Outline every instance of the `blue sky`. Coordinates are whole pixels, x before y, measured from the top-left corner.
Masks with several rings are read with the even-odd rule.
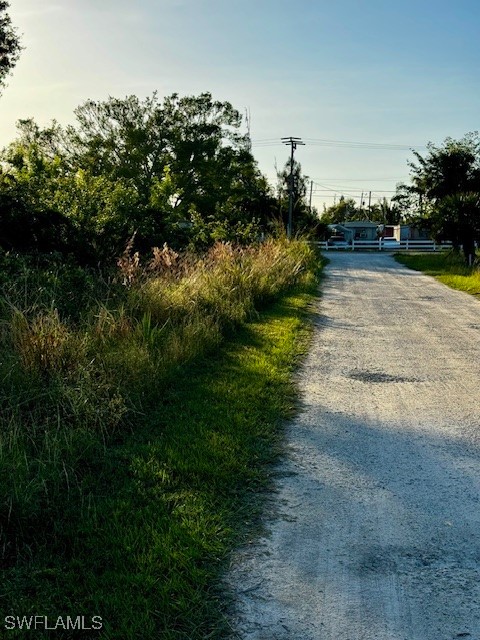
[[[275,164],[283,166],[289,151],[279,143],[282,136],[300,136],[307,144],[296,151],[304,171],[314,182],[314,203],[320,210],[342,194],[356,196],[372,191],[372,200],[391,195],[397,182],[408,178],[407,160],[412,158],[411,146],[422,152],[427,142],[441,143],[447,135],[456,138],[480,128],[480,49],[477,36],[480,25],[480,3],[469,0],[405,0],[401,3],[382,0],[288,1],[280,0],[55,0],[11,0],[10,14],[21,35],[25,48],[0,100],[0,146],[13,140],[17,118],[33,117],[43,126],[54,118],[64,124],[73,122],[73,109],[86,100],[134,94],[144,97],[153,93],[191,95],[210,90],[216,99],[228,100],[240,111],[250,110],[254,154],[262,171],[274,182]],[[322,140],[398,145],[400,149],[357,147],[326,143]]]

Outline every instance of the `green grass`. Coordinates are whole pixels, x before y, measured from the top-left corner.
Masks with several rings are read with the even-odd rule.
[[[480,272],[477,267],[467,267],[462,257],[453,253],[436,253],[434,254],[400,254],[396,255],[396,259],[403,264],[415,270],[421,271],[434,277],[441,282],[452,288],[467,292],[473,295],[480,295]]]
[[[56,314],[48,315],[34,332],[25,332],[25,318],[20,316],[17,341],[27,358],[48,342],[50,359],[34,359],[28,366],[40,367],[39,377],[26,389],[24,374],[20,370],[9,383],[14,391],[28,390],[24,405],[10,411],[10,442],[0,441],[2,460],[0,487],[6,500],[0,526],[3,555],[2,588],[0,594],[0,626],[5,615],[73,616],[102,616],[102,631],[62,631],[40,632],[44,638],[88,638],[157,640],[227,638],[229,629],[224,613],[228,597],[221,587],[221,577],[231,549],[256,527],[265,487],[269,486],[271,465],[282,446],[282,421],[294,412],[295,392],[291,373],[308,343],[308,306],[317,291],[312,265],[303,274],[279,285],[267,267],[255,281],[262,310],[253,312],[247,299],[248,315],[235,309],[236,322],[223,321],[231,338],[207,342],[172,363],[168,376],[160,376],[154,355],[169,342],[154,318],[161,315],[150,297],[138,317],[102,310],[100,347],[112,378],[116,363],[123,367],[112,381],[90,368],[79,377],[71,368],[69,339],[77,353],[88,353],[90,336],[79,342],[79,333],[67,332]],[[231,302],[211,297],[203,308],[218,307],[224,317]],[[36,410],[33,393],[48,395]],[[234,264],[226,281],[239,282]],[[34,635],[9,630],[6,638]],[[107,425],[112,415],[119,414],[118,423]],[[66,396],[75,408],[65,409]],[[236,285],[234,296],[246,294]],[[272,279],[267,287],[261,280]],[[271,304],[274,295],[281,300]]]

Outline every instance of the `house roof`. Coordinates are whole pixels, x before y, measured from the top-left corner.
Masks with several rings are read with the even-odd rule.
[[[366,221],[352,221],[350,222],[345,222],[341,225],[346,228],[377,228],[380,224],[376,222]]]

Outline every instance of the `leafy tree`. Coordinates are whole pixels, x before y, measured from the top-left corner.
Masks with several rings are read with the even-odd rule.
[[[261,173],[249,152],[245,150],[230,157],[225,164],[230,174],[227,178],[227,188],[226,199],[221,199],[216,206],[216,217],[235,223],[239,222],[246,225],[250,225],[254,221],[265,231],[275,214],[277,203],[267,179]]]
[[[76,110],[77,124],[64,129],[54,122],[43,130],[31,119],[18,122],[18,137],[3,153],[4,172],[0,192],[13,188],[25,211],[35,215],[41,212],[55,212],[68,219],[77,233],[82,260],[108,261],[120,251],[135,232],[135,248],[144,251],[167,242],[176,248],[197,242],[202,246],[220,238],[245,241],[258,235],[271,219],[275,202],[269,186],[249,150],[245,136],[239,134],[241,115],[227,102],[217,102],[207,93],[196,97],[180,98],[175,94],[160,102],[155,94],[143,101],[133,95],[122,100],[111,98],[104,102],[88,101]]]
[[[309,177],[303,174],[301,165],[297,160],[293,159],[293,170],[291,170],[291,159],[289,156],[282,170],[277,172],[277,196],[279,217],[285,227],[288,222],[290,185],[293,191],[293,208],[292,221],[294,233],[309,233],[316,236],[320,222],[316,209],[311,210],[307,202],[308,183]]]
[[[136,191],[123,181],[112,182],[103,176],[94,176],[86,171],[73,167],[64,148],[63,131],[56,122],[42,130],[32,119],[18,122],[19,137],[3,153],[4,170],[1,175],[0,190],[4,205],[3,216],[7,216],[7,203],[11,202],[10,222],[12,231],[21,220],[23,240],[15,233],[10,235],[11,248],[42,250],[74,251],[82,262],[115,257],[123,246],[125,238],[134,231],[131,213],[136,203]],[[60,238],[57,229],[65,229]],[[40,224],[43,233],[37,232]]]
[[[216,208],[228,199],[230,188],[242,165],[254,165],[253,157],[246,151],[246,138],[238,133],[241,122],[241,114],[227,102],[213,101],[210,93],[204,93],[197,97],[188,96],[181,99],[175,94],[165,99],[161,109],[169,128],[168,142],[172,174],[177,176],[180,197],[178,205],[188,208],[193,204],[202,215],[214,214]]]
[[[31,119],[17,121],[18,138],[3,151],[2,158],[6,177],[15,182],[22,191],[29,206],[35,208],[50,207],[56,188],[56,180],[65,172],[64,157],[60,149],[61,143],[61,129],[55,121],[50,127],[42,129]]]
[[[462,246],[466,262],[472,265],[475,254],[475,242],[480,236],[480,191],[474,191],[449,195],[439,200],[430,218],[432,230],[439,239],[450,239],[455,247]]]
[[[374,215],[372,215],[372,218],[381,221],[385,224],[390,225],[397,225],[401,223],[402,219],[402,215],[401,210],[398,204],[394,201],[389,203],[387,199],[383,198],[378,205],[374,205]]]
[[[21,49],[20,42],[15,29],[12,25],[11,19],[7,11],[9,7],[9,2],[5,0],[0,0],[0,93],[5,85],[5,79],[13,69],[17,62],[20,54]]]
[[[142,101],[136,95],[122,99],[110,98],[105,102],[88,101],[76,109],[77,127],[69,127],[67,133],[75,164],[96,174],[108,176],[113,179],[124,178],[132,180],[145,204],[149,201],[154,178],[161,179],[167,165],[177,190],[172,196],[174,206],[186,209],[193,203],[201,210],[208,208],[210,213],[215,207],[219,193],[220,182],[229,175],[232,160],[245,139],[236,132],[241,122],[241,115],[227,102],[213,101],[209,93],[181,98],[177,94],[167,97],[161,104],[156,93]]]
[[[306,198],[307,190],[308,176],[303,175],[301,165],[297,160],[293,159],[293,169],[291,169],[291,159],[289,156],[282,170],[277,173],[278,183],[278,198],[283,203],[288,202],[291,180],[293,184],[294,202],[299,203]]]
[[[184,242],[187,238],[178,230],[187,228],[188,223],[198,223],[198,215],[205,220],[224,220],[249,224],[264,209],[264,205],[271,206],[271,196],[251,154],[247,148],[247,139],[238,132],[242,116],[227,102],[214,101],[210,93],[180,98],[176,93],[160,102],[156,94],[142,101],[134,95],[122,100],[111,98],[105,102],[88,101],[76,110],[77,126],[67,128],[68,145],[72,150],[72,164],[99,176],[105,176],[114,181],[120,179],[129,181],[138,192],[138,207],[143,207],[140,217],[153,217],[146,226],[161,228],[166,232],[169,240]],[[137,237],[137,242],[142,238],[141,232]]]
[[[413,185],[419,193],[425,195],[429,200],[438,201],[444,197],[470,191],[472,186],[478,186],[479,172],[479,166],[478,161],[480,149],[480,141],[477,133],[470,133],[460,140],[455,140],[447,137],[442,146],[437,147],[430,142],[427,146],[429,153],[423,158],[418,152],[414,151],[417,162],[409,162]]]
[[[41,131],[32,119],[19,121],[18,125],[19,137],[2,152],[3,167],[0,171],[0,246],[7,250],[17,250],[31,252],[76,252],[79,247],[77,226],[63,211],[56,206],[55,199],[64,175],[64,169],[57,147],[59,128],[57,123]]]
[[[446,139],[442,146],[438,147],[430,143],[428,147],[428,153],[425,157],[414,151],[416,161],[409,162],[412,179],[411,193],[418,195],[424,215],[429,221],[433,230],[438,237],[451,239],[455,246],[462,245],[467,263],[473,260],[475,242],[480,236],[480,140],[477,133],[470,133],[460,140]]]
[[[360,219],[361,212],[357,208],[355,200],[350,198],[346,199],[343,195],[339,198],[339,202],[329,207],[325,208],[321,220],[327,224],[339,224],[343,222]]]
[[[68,126],[66,136],[71,153],[71,162],[73,166],[83,169],[97,176],[103,176],[114,181],[119,178],[132,180],[139,194],[145,203],[149,201],[151,184],[154,176],[161,176],[167,160],[167,130],[160,111],[156,94],[142,101],[133,95],[123,99],[110,98],[104,102],[87,101],[75,110],[77,126]]]
[[[398,210],[400,218],[406,222],[410,222],[419,218],[425,213],[426,202],[422,195],[422,191],[420,190],[413,184],[398,183],[396,186],[396,190],[395,194],[391,199],[392,204]]]
[[[20,185],[11,181],[5,174],[0,174],[0,247],[7,251],[11,250],[33,252],[50,252],[54,251],[68,253],[74,251],[78,248],[76,241],[76,231],[70,220],[57,211],[43,207],[33,208],[29,205]]]

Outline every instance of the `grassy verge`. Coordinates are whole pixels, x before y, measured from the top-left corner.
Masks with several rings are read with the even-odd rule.
[[[452,288],[467,292],[473,295],[480,295],[480,272],[477,267],[467,267],[461,256],[451,253],[436,253],[434,254],[400,254],[396,255],[396,259],[403,264],[415,270],[421,271],[434,277],[441,282]]]
[[[10,432],[5,429],[0,447],[3,457],[1,484],[5,507],[1,522],[3,553],[0,627],[5,616],[47,616],[51,626],[61,617],[57,630],[41,631],[44,638],[187,639],[225,638],[229,632],[218,582],[228,552],[252,523],[260,507],[259,495],[269,480],[269,465],[276,457],[281,436],[280,424],[295,404],[290,372],[307,344],[306,311],[316,288],[311,266],[299,268],[299,254],[293,257],[299,273],[279,283],[266,266],[258,276],[251,270],[246,274],[257,289],[256,312],[249,298],[243,313],[236,303],[234,319],[226,310],[233,300],[246,297],[238,282],[229,298],[226,287],[214,297],[219,280],[211,281],[213,269],[187,278],[210,278],[197,304],[184,278],[180,278],[182,295],[174,293],[173,280],[149,281],[129,294],[132,313],[107,310],[96,314],[96,343],[110,377],[93,368],[79,378],[69,356],[72,344],[80,356],[87,355],[92,334],[68,328],[58,316],[12,312],[13,343],[27,359],[9,382],[18,406],[10,410]],[[162,330],[165,308],[181,315],[165,295],[160,301],[151,291],[159,289],[180,297],[181,304],[190,304],[190,323],[181,325],[183,341],[190,339],[190,348],[181,350],[172,330]],[[220,344],[218,320],[213,334],[218,338],[201,343],[202,332],[192,329],[192,314],[202,318],[208,309],[225,315],[221,323],[231,339]],[[63,629],[66,617],[84,616],[87,628],[95,615],[102,619],[101,630]],[[228,259],[219,270],[230,284],[244,272],[250,256],[240,269]],[[66,400],[82,380],[81,397],[85,406],[65,409]],[[176,344],[167,374],[159,346],[168,347]],[[39,378],[25,386],[26,366],[40,368]],[[270,266],[287,269],[276,252],[268,248]],[[12,638],[35,634],[11,629],[2,633]],[[38,352],[52,354],[53,361],[26,357]],[[36,406],[32,391],[48,396]],[[113,361],[123,366],[116,376]],[[270,277],[273,286],[264,287]]]

